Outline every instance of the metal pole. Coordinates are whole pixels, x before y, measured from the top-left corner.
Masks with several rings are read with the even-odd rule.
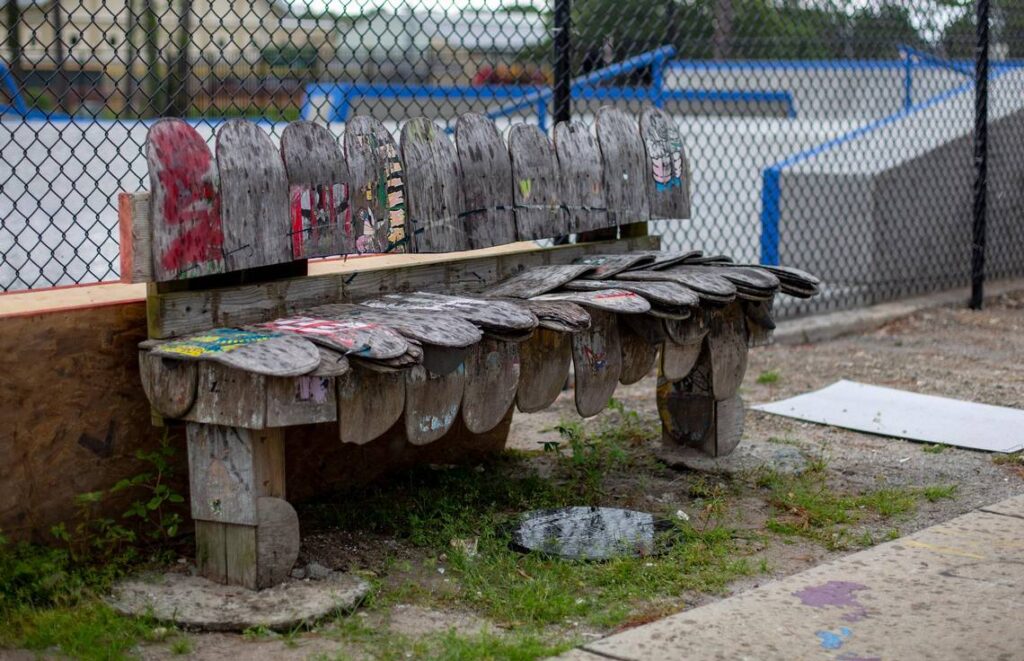
[[[554,88],[553,92],[554,110],[554,123],[570,121],[571,111],[571,43],[570,35],[571,27],[571,0],[554,0],[554,37],[553,42],[554,54]]]
[[[970,309],[981,310],[983,302],[986,220],[987,170],[987,118],[989,35],[989,0],[976,0],[976,15],[977,37],[975,60],[975,81],[976,87],[975,106],[974,157],[975,171],[972,240],[972,256],[971,269],[972,287],[970,303]]]

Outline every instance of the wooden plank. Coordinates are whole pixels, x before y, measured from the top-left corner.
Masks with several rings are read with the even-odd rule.
[[[383,373],[371,371],[356,367],[338,382],[338,416],[340,440],[345,443],[364,444],[384,434],[401,418],[405,401],[405,378],[401,372]]]
[[[714,304],[723,304],[732,301],[736,295],[736,287],[729,281],[717,275],[690,270],[678,271],[689,267],[677,266],[665,270],[651,271],[647,270],[639,271],[629,271],[616,275],[614,280],[639,281],[663,281],[674,282],[690,289],[697,293],[701,300]]]
[[[670,381],[678,381],[683,379],[692,372],[701,353],[703,343],[699,341],[691,344],[678,344],[668,339],[662,346],[661,355],[661,374]]]
[[[520,356],[520,378],[516,395],[516,403],[519,410],[525,413],[539,411],[547,408],[555,401],[565,386],[569,375],[570,362],[572,358],[572,334],[553,331],[542,328],[537,330],[531,338],[519,346]]]
[[[513,212],[513,191],[511,162],[507,148],[492,120],[475,113],[465,113],[458,118],[455,131],[457,152],[459,156],[464,208],[460,212],[470,248],[476,249],[516,242],[516,227]]]
[[[289,183],[290,241],[293,259],[354,253],[354,238],[351,234],[351,217],[349,205],[349,180],[345,160],[337,140],[324,126],[301,120],[287,125],[281,135],[281,154]]]
[[[623,271],[633,268],[641,268],[654,262],[655,258],[652,254],[632,253],[600,255],[590,255],[576,259],[575,263],[591,265],[594,269],[581,277],[585,279],[600,280],[609,278]]]
[[[461,364],[458,368],[442,376],[433,374],[421,366],[416,366],[404,371],[406,396],[404,417],[407,439],[414,445],[424,445],[437,440],[450,430],[458,415],[460,406],[465,391],[466,369]]]
[[[622,314],[641,314],[650,311],[651,307],[647,300],[633,292],[622,289],[607,288],[602,290],[587,292],[562,291],[535,297],[531,300],[550,301],[567,301],[574,302],[585,307]]]
[[[381,122],[371,117],[357,116],[347,122],[345,128],[345,151],[351,180],[350,203],[352,210],[352,232],[355,237],[355,253],[408,252],[404,173],[397,146],[393,138]]]
[[[546,134],[533,124],[516,124],[508,131],[508,148],[512,165],[513,199],[518,240],[533,240],[568,235],[572,232],[567,214],[562,210],[560,196],[561,186],[557,158],[554,147]]]
[[[217,133],[216,142],[217,165],[219,176],[224,256],[226,271],[238,270],[289,262],[292,258],[289,235],[289,205],[287,177],[280,154],[268,135],[254,123],[242,120],[230,120],[221,126]]]
[[[622,355],[617,322],[615,314],[596,309],[591,310],[592,323],[590,328],[572,336],[572,350],[575,378],[575,401],[577,410],[582,417],[589,417],[595,415],[604,409],[613,395],[622,370]]]
[[[221,328],[180,339],[157,343],[152,346],[152,355],[181,360],[192,360],[217,362],[242,371],[271,376],[297,376],[311,372],[319,365],[320,356],[315,346],[301,337],[268,332],[258,332]]]
[[[413,118],[402,127],[400,144],[405,171],[405,180],[408,217],[414,252],[447,252],[469,249],[469,244],[463,220],[459,215],[464,208],[459,155],[446,133],[433,122],[425,118]]]
[[[152,355],[149,351],[139,351],[140,377],[145,394],[153,407],[162,415],[169,418],[178,418],[183,416],[191,409],[196,397],[198,377],[196,364]]]
[[[218,176],[211,153],[204,140],[191,126],[179,119],[162,119],[152,125],[147,135],[146,156],[150,178],[150,216],[152,233],[151,262],[155,281],[165,281],[224,272],[227,268],[224,255],[225,239],[222,217],[221,193],[217,185]]]
[[[152,261],[152,230],[150,216],[150,196],[148,192],[137,194],[119,192],[118,199],[120,281],[124,283],[148,282],[154,280]]]
[[[675,282],[663,281],[638,282],[618,280],[612,282],[588,280],[575,280],[565,284],[566,289],[574,291],[597,291],[611,287],[633,292],[645,298],[654,305],[673,309],[684,308],[695,308],[699,306],[699,296],[691,290]]]
[[[316,424],[336,421],[337,413],[335,379],[327,376],[304,375],[296,377],[266,377],[266,427],[282,427],[305,424]]]
[[[570,231],[576,233],[589,231],[614,226],[609,217],[606,203],[600,150],[597,141],[586,126],[580,122],[559,122],[554,129],[554,141],[558,163],[561,188],[561,202],[566,212]]]
[[[646,376],[652,369],[658,356],[658,345],[650,343],[638,334],[619,317],[619,332],[622,356],[622,369],[619,379],[620,383],[627,385],[638,382]]]
[[[191,409],[181,418],[188,421],[253,429],[265,428],[266,416],[266,376],[234,369],[215,362],[205,362],[197,364],[198,380],[196,399]]]
[[[208,521],[194,520],[196,547],[196,565],[199,574],[211,581],[226,584],[228,580],[225,531],[227,524]]]
[[[744,426],[744,417],[745,413],[743,400],[738,394],[730,398],[715,403],[715,449],[714,456],[718,457],[727,455],[734,451],[742,438]]]
[[[391,328],[408,338],[421,344],[455,348],[467,347],[479,341],[482,336],[481,331],[468,321],[456,316],[446,316],[415,309],[381,309],[349,304],[336,304],[316,307],[308,311],[310,316],[383,325]]]
[[[566,333],[572,333],[589,328],[591,321],[590,315],[583,307],[568,301],[542,301],[527,299],[523,300],[516,300],[516,303],[531,311],[538,319],[539,328]]]
[[[770,343],[773,331],[776,326],[773,309],[774,297],[764,301],[743,301],[742,306],[747,323],[748,337],[751,346],[764,346]]]
[[[470,433],[480,434],[491,430],[502,420],[515,399],[520,377],[519,344],[485,337],[470,353],[466,361],[465,388],[462,403],[462,419]]]
[[[280,498],[263,496],[257,499],[258,523],[256,530],[256,563],[257,571],[256,584],[258,589],[269,588],[285,581],[297,560],[300,547],[299,523],[296,511],[288,502]]]
[[[187,428],[190,492],[192,518],[200,520],[254,526],[258,523],[256,499],[264,495],[283,495],[283,430],[253,430],[189,422]]]
[[[257,526],[230,524],[224,524],[227,577],[227,585],[237,585],[253,590],[259,589],[257,566],[258,547],[257,542]]]
[[[598,111],[595,124],[597,139],[600,148],[606,205],[608,209],[608,220],[611,225],[620,225],[647,220],[650,216],[646,185],[648,168],[645,148],[636,123],[630,115],[621,109],[610,107],[603,107]]]
[[[510,301],[503,301],[486,298],[474,298],[426,292],[414,292],[406,294],[392,294],[362,302],[361,305],[386,309],[414,309],[454,314],[488,331],[507,334],[528,332],[536,327],[538,323],[536,316],[528,310]]]
[[[661,109],[650,107],[642,111],[640,119],[640,131],[646,150],[648,166],[647,187],[651,219],[687,219],[691,218],[690,201],[690,191],[691,181],[688,163],[678,127],[673,119]]]
[[[490,297],[532,298],[559,288],[565,284],[591,271],[594,267],[587,264],[560,264],[534,267],[527,269],[511,278],[485,290],[484,294]]]
[[[746,320],[741,304],[733,303],[712,316],[709,332],[707,338],[713,377],[712,392],[716,400],[720,401],[733,397],[738,391],[746,371],[748,348]]]
[[[405,354],[408,349],[408,341],[398,332],[380,324],[350,319],[327,319],[304,316],[292,316],[257,325],[256,328],[277,332],[294,334],[313,342],[357,357],[378,360],[392,359]]]
[[[657,236],[588,244],[576,244],[543,248],[532,247],[525,251],[496,256],[453,255],[440,262],[353,272],[344,269],[340,272],[200,291],[182,291],[153,294],[149,300],[149,336],[155,338],[177,337],[221,326],[234,327],[260,323],[297,313],[305,314],[309,308],[328,303],[365,299],[399,291],[444,291],[450,293],[479,292],[503,279],[535,266],[565,264],[585,254],[653,248],[657,246]],[[389,264],[398,259],[418,260],[421,256],[397,255],[385,259]],[[361,261],[350,259],[349,264],[357,265]]]

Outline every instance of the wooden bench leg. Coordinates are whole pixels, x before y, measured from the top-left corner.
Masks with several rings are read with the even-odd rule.
[[[662,426],[662,440],[665,445],[681,445],[694,448],[712,457],[725,456],[733,451],[742,437],[744,412],[742,399],[737,395],[719,401],[714,398],[712,366],[708,344],[705,339],[700,354],[691,372],[681,380],[669,380],[662,372],[659,376],[657,391],[657,404]]]
[[[256,589],[269,587],[283,581],[297,558],[299,545],[298,519],[294,509],[285,501],[284,442],[283,429],[254,430],[189,422],[187,430],[192,515],[196,523],[197,565],[201,574],[213,581]]]

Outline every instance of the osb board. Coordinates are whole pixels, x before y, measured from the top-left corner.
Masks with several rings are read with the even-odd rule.
[[[135,451],[155,449],[164,431],[151,425],[150,409],[139,380],[137,343],[145,339],[145,307],[141,302],[0,318],[0,409],[6,416],[0,430],[0,527],[11,538],[46,541],[49,527],[72,516],[76,494],[108,488],[121,479],[135,475],[146,468],[135,459]],[[439,441],[419,449],[407,444],[398,429],[364,446],[342,445],[333,424],[288,428],[286,440],[289,499],[302,499],[321,493],[321,489],[361,485],[389,471],[404,470],[420,462],[447,463],[478,461],[482,452],[501,450],[509,423],[506,419],[494,430],[478,437],[467,434],[457,421],[456,428]],[[188,499],[184,428],[171,428],[177,489]],[[118,518],[134,495],[126,493],[119,499],[111,499],[100,514]]]

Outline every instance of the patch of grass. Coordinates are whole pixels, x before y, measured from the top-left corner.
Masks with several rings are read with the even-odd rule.
[[[938,454],[943,452],[950,447],[942,444],[925,444],[922,448],[923,452],[931,454]]]
[[[525,661],[558,655],[577,645],[579,641],[571,638],[557,637],[553,640],[534,631],[522,631],[507,633],[484,631],[474,635],[461,634],[453,630],[414,638],[393,632],[386,628],[372,628],[356,617],[345,617],[338,621],[338,627],[324,633],[340,641],[352,643],[372,651],[373,658],[382,661],[397,661],[411,658],[430,660],[458,660],[497,659],[513,661]],[[320,656],[315,658],[340,658]]]
[[[1019,452],[1004,454],[1000,454],[993,456],[992,460],[994,464],[999,465],[1020,466],[1024,466],[1024,451],[1017,451]]]
[[[772,436],[767,439],[767,442],[773,444],[787,445],[796,447],[800,447],[801,443],[794,439],[784,437],[780,437]]]
[[[870,512],[884,519],[896,517],[914,511],[920,498],[929,500],[952,496],[953,492],[949,487],[927,487],[923,489],[889,488],[870,490],[857,494],[843,494],[832,489],[827,480],[827,459],[823,457],[809,463],[809,469],[799,475],[782,475],[769,469],[760,472],[756,479],[756,485],[768,491],[767,498],[775,513],[766,523],[767,530],[783,536],[800,536],[820,543],[831,550],[847,548],[852,544],[867,546],[877,543],[868,531],[857,538],[851,536],[850,527],[860,521],[865,513]]]
[[[777,383],[780,380],[781,376],[779,372],[774,370],[768,370],[760,373],[756,379],[756,383],[764,385],[769,385]]]
[[[181,636],[173,640],[169,648],[171,653],[175,655],[188,655],[192,653],[193,649],[191,642],[187,637]]]
[[[922,496],[929,502],[936,502],[940,500],[954,498],[957,490],[957,485],[931,485],[923,488],[921,491]]]
[[[130,657],[129,652],[139,641],[146,638],[152,630],[151,624],[142,619],[122,617],[101,602],[95,601],[72,607],[61,607],[45,609],[20,608],[8,613],[0,630],[0,647],[21,647],[39,651],[55,649],[72,658],[88,660],[95,659],[100,660],[125,659]]]

